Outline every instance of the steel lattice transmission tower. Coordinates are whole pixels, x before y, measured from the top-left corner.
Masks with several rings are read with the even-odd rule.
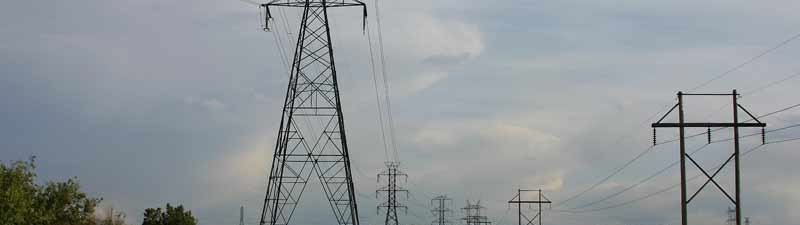
[[[408,196],[408,191],[397,185],[397,177],[403,177],[407,179],[407,174],[403,173],[399,168],[399,162],[386,162],[386,169],[377,175],[378,181],[383,177],[387,179],[386,185],[376,190],[376,197],[381,193],[386,193],[386,201],[377,206],[378,212],[382,208],[386,208],[385,225],[399,225],[397,213],[397,209],[400,208],[407,210],[407,206],[403,205],[397,201],[397,192],[405,192]]]
[[[431,211],[433,215],[436,219],[432,221],[431,225],[447,225],[453,223],[447,219],[448,214],[452,215],[452,210],[446,206],[449,201],[451,205],[453,200],[444,195],[441,195],[436,197],[431,200],[431,204],[433,208]]]
[[[466,221],[466,225],[477,225],[492,224],[488,221],[488,217],[482,215],[482,210],[486,209],[480,203],[480,201],[477,201],[476,204],[471,204],[469,200],[468,200],[465,207],[461,209],[465,211],[465,217],[461,219]]]
[[[736,211],[733,209],[729,207],[728,206],[727,213],[728,217],[726,221],[726,224],[729,225],[736,225]]]
[[[286,93],[278,135],[274,151],[272,162],[260,224],[279,225],[289,225],[312,173],[318,178],[338,225],[359,225],[359,220],[346,137],[332,43],[328,12],[330,8],[362,6],[366,17],[366,5],[358,0],[274,0],[261,6],[266,12],[265,21],[269,24],[271,7],[293,7],[303,10]],[[264,30],[270,30],[267,25]]]

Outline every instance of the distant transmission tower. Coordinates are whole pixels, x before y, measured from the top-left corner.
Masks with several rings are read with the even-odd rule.
[[[407,211],[407,206],[403,205],[397,201],[397,192],[405,192],[408,196],[408,191],[397,185],[397,177],[401,176],[407,179],[407,174],[406,174],[399,170],[399,162],[386,162],[386,169],[377,175],[379,181],[383,177],[387,179],[387,184],[376,191],[376,196],[382,192],[386,194],[386,201],[377,206],[378,211],[382,208],[386,208],[385,225],[399,225],[397,213],[397,208],[402,208]]]
[[[359,225],[359,221],[347,142],[332,44],[328,11],[332,8],[357,6],[363,8],[366,17],[366,5],[359,0],[273,0],[260,6],[265,9],[265,30],[269,30],[269,22],[272,18],[270,11],[271,7],[288,7],[302,10],[302,15],[283,108],[282,115],[273,157],[260,224],[279,225],[289,224],[312,173],[316,175],[320,182],[338,225]],[[302,215],[307,218],[313,215]]]
[[[728,218],[727,217],[726,224],[729,225],[736,225],[736,211],[733,209],[729,207],[727,210],[727,214]]]
[[[461,219],[466,222],[466,225],[477,225],[492,224],[488,221],[488,217],[482,215],[482,210],[486,209],[480,203],[480,201],[477,201],[476,204],[471,204],[468,199],[466,206],[461,209],[465,211],[465,217]]]
[[[541,190],[527,190],[519,189],[517,195],[508,202],[510,204],[517,204],[518,208],[518,225],[523,225],[523,219],[523,217],[526,223],[524,225],[535,225],[533,221],[538,220],[538,224],[541,225],[543,216],[542,211],[542,204],[551,204],[551,201],[544,196]],[[538,204],[538,210],[537,214],[532,217],[525,215],[522,210],[522,204]],[[537,192],[538,199],[534,200],[528,200],[524,199],[524,192]]]
[[[238,224],[242,225],[245,225],[244,218],[244,206],[241,206],[240,209],[240,223]]]
[[[431,211],[433,215],[436,219],[430,225],[447,225],[453,223],[446,218],[452,214],[452,210],[447,207],[449,201],[451,205],[453,200],[444,195],[440,195],[432,199],[431,202],[433,208]]]

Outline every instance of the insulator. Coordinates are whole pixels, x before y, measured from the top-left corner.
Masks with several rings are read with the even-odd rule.
[[[765,130],[766,129],[762,127],[762,135],[761,133],[762,140],[762,144],[766,144]]]
[[[711,144],[711,135],[710,131],[711,132],[710,128],[711,127],[707,128],[707,138],[708,144]]]
[[[653,146],[657,145],[656,134],[656,128],[653,128]]]

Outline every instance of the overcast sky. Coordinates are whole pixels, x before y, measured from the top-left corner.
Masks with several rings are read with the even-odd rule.
[[[453,210],[463,207],[466,200],[482,200],[494,225],[516,224],[515,208],[506,204],[518,188],[541,189],[556,203],[588,188],[651,145],[653,116],[675,101],[675,92],[691,90],[800,32],[799,1],[718,1],[542,1],[520,0],[502,1],[379,1],[399,156],[408,178],[408,214],[401,214],[401,224],[430,224],[429,199],[441,193],[454,198]],[[39,180],[64,180],[75,175],[87,193],[104,198],[103,204],[126,212],[130,223],[139,224],[145,207],[162,207],[166,202],[185,204],[199,219],[201,225],[238,224],[238,206],[245,205],[247,224],[256,224],[262,207],[268,171],[287,81],[278,46],[291,49],[286,36],[296,34],[297,11],[285,11],[291,31],[262,32],[257,7],[236,0],[156,1],[81,0],[77,1],[12,1],[0,8],[0,136],[0,159],[5,163],[37,155]],[[332,16],[334,47],[362,224],[381,225],[384,218],[375,212],[375,174],[382,170],[385,157],[380,132],[366,36],[361,31],[360,9],[336,9]],[[794,142],[767,145],[742,158],[743,214],[757,224],[800,224],[800,181],[796,172],[800,154]],[[694,91],[728,93],[734,88],[746,93],[739,101],[753,114],[760,115],[799,103],[800,67],[797,62],[800,43],[790,42],[766,55]],[[589,213],[545,212],[545,224],[580,225],[654,225],[679,223],[679,191],[673,190],[628,205]],[[555,209],[569,209],[589,203],[639,182],[678,159],[676,143],[660,145],[604,184]],[[723,224],[729,201],[711,185],[690,205],[691,221],[697,224]],[[622,194],[582,209],[602,208],[644,196],[679,182],[677,166]],[[688,98],[687,117],[693,121],[730,121],[729,98]],[[319,195],[309,194],[295,219],[301,223],[333,224],[331,213]],[[711,168],[728,158],[731,142],[711,144],[695,157],[703,164]],[[771,129],[800,123],[800,110],[794,109],[763,119]],[[800,128],[768,133],[768,141],[800,137]],[[722,171],[720,182],[732,189],[731,167]],[[664,128],[657,133],[663,141],[677,136],[677,131]],[[368,0],[371,30],[375,33],[374,1]],[[757,137],[743,139],[742,150],[759,145]],[[704,146],[703,137],[689,141],[689,150]],[[730,130],[712,133],[714,139],[730,138]],[[451,219],[461,225],[462,211],[456,210]],[[699,179],[690,185],[691,191],[701,184]],[[319,192],[318,186],[309,186],[309,193]],[[759,131],[742,128],[743,135]],[[690,166],[691,176],[700,172]]]

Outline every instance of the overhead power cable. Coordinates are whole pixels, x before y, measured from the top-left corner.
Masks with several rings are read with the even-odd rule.
[[[656,146],[677,141],[678,139],[672,139],[666,141],[660,142],[650,146],[640,153],[635,157],[628,161],[609,175],[600,180],[601,181],[595,183],[588,188],[556,204],[553,208],[559,208],[557,207],[563,205],[567,202],[575,199],[596,188],[618,174],[623,170],[629,166],[644,155],[652,151]],[[773,111],[757,117],[755,117],[759,119],[767,117],[795,108],[800,107],[800,103],[793,105],[774,111]],[[695,134],[686,136],[685,139],[689,139],[701,136],[706,135],[706,132],[705,132]],[[712,132],[721,130],[726,128],[719,128],[712,130]],[[744,122],[750,121],[753,119],[749,119]]]
[[[799,103],[774,111],[773,111],[757,117],[755,118],[759,119],[771,116],[780,113],[799,107],[800,107],[800,103]],[[685,138],[688,139],[700,136],[706,135],[707,132],[700,132],[702,133],[698,133],[686,136]],[[675,139],[670,139],[666,141],[656,143],[659,145],[674,142],[679,140],[679,138],[673,138]],[[722,127],[720,128],[716,128],[711,130],[711,132],[720,131],[720,130],[727,129],[726,127]],[[748,122],[753,120],[752,118],[750,119],[744,121],[744,122]]]
[[[375,94],[378,114],[380,126],[381,136],[384,148],[384,160],[389,162],[389,146],[387,143],[387,139],[385,129],[385,125],[379,89],[378,80],[378,74],[374,60],[374,56],[373,45],[368,22],[366,28],[370,57],[369,61],[372,72],[372,77]]]
[[[770,53],[779,48],[799,38],[800,38],[800,33],[799,33],[769,48],[759,54],[732,68],[706,81],[701,84],[690,89],[690,91],[693,91],[708,85],[719,79],[720,79],[738,70]],[[579,197],[596,188],[600,185],[616,175],[629,166],[635,161],[651,151],[654,148],[651,146],[638,154],[632,159],[623,164],[622,166],[616,169],[609,175],[585,189],[577,193],[554,205],[556,208],[569,202]],[[786,81],[795,77],[800,76],[800,73],[799,73],[769,84],[747,93],[748,95],[765,89]],[[655,113],[653,117],[658,115],[673,105],[667,103],[663,109]],[[657,143],[659,144],[663,144],[677,141],[675,140],[671,140],[667,142]],[[695,134],[688,137],[694,137],[704,135],[702,134]],[[651,121],[651,118],[644,122]]]
[[[378,37],[378,41],[381,73],[383,78],[383,86],[384,94],[386,105],[386,111],[388,123],[389,131],[389,139],[391,142],[392,151],[394,159],[394,161],[399,161],[398,150],[397,146],[393,115],[391,106],[390,89],[388,81],[388,69],[387,69],[382,30],[381,15],[380,11],[379,0],[375,0],[374,5],[375,11],[376,25]]]
[[[774,86],[784,82],[788,81],[797,77],[800,76],[800,73],[795,73],[788,76],[778,80],[771,82],[767,84],[743,93],[742,96],[748,96]]]
[[[576,207],[571,208],[570,210],[573,210],[585,208],[605,201],[612,198],[620,195],[623,193],[635,188],[644,183],[654,178],[663,173],[669,169],[677,165],[679,161],[676,161],[667,166],[653,174],[645,178],[634,184],[620,190],[612,194],[606,196],[595,201],[590,202]],[[692,155],[696,153],[710,145],[708,144],[704,144],[704,145],[688,154]]]
[[[633,158],[627,162],[610,174],[599,181],[590,186],[589,188],[585,189],[577,194],[570,197],[556,204],[554,207],[557,207],[567,203],[568,202],[575,199],[596,188],[618,174],[623,170],[629,166],[634,162],[655,148],[655,145],[654,145],[647,148],[643,151],[638,154]]]
[[[680,186],[679,182],[678,184],[673,185],[644,196],[639,197],[631,200],[616,204],[604,207],[586,210],[577,211],[565,210],[552,210],[557,212],[576,213],[584,213],[602,211],[622,207],[662,194],[672,190]],[[742,153],[743,157],[756,150],[762,147],[770,144],[774,144],[786,142],[796,141],[800,140],[800,136],[799,138],[794,138],[786,139],[775,141],[768,142],[764,144],[756,146]],[[703,175],[699,174],[686,180],[690,182],[699,178]],[[722,165],[719,165],[711,169],[717,169]]]
[[[759,87],[754,88],[748,91],[744,92],[740,95],[742,97],[749,96],[767,89],[769,88],[790,80],[799,76],[800,76],[800,73],[793,73],[793,74],[775,81],[766,84]],[[704,117],[708,120],[709,119],[723,109],[730,106],[731,103],[725,103],[711,113]]]
[[[800,33],[798,33],[763,51],[759,54],[728,70],[694,87],[689,90],[691,92],[706,86],[715,81],[722,78],[727,76],[734,72],[759,59],[781,47],[799,38],[800,38]]]
[[[667,188],[642,197],[606,207],[598,208],[587,210],[575,210],[590,206],[605,201],[630,190],[642,184],[659,175],[675,165],[677,165],[678,161],[676,161],[671,164],[642,180],[626,188],[593,202],[567,210],[558,210],[556,211],[573,212],[590,212],[621,207],[637,201],[640,201],[653,196],[667,191],[673,189],[679,185],[679,184],[674,185]],[[800,140],[800,138],[791,138],[767,142],[765,144],[759,145],[742,153],[743,156],[765,145],[787,142]],[[791,125],[771,130],[765,131],[765,133],[770,133],[797,127],[800,127],[800,123]],[[713,143],[725,142],[733,140],[733,138],[728,138],[726,139],[717,140],[710,142]],[[743,138],[761,135],[761,132],[742,136],[740,137]],[[705,148],[709,144],[706,144],[689,154],[691,155]],[[687,180],[690,181],[698,178],[701,176],[698,175]],[[715,169],[719,168],[719,166],[712,168]]]
[[[674,162],[653,174],[642,180],[621,190],[595,201],[576,207],[571,208],[570,210],[580,209],[588,207],[608,200],[632,189],[648,181],[675,166],[680,162],[675,160]],[[710,144],[730,141],[735,138],[725,138],[727,139],[714,140],[709,143],[702,146],[696,150],[692,151],[689,155],[693,155],[698,152],[702,150]],[[800,124],[791,125],[775,129],[766,131],[763,133],[768,133],[775,132],[797,127],[800,127]],[[744,138],[763,135],[761,132],[756,132],[751,134],[740,136],[740,138]]]

